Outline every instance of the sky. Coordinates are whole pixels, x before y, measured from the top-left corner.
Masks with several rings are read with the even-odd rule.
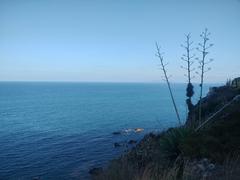
[[[164,52],[164,61],[169,63],[167,70],[172,82],[186,82],[185,71],[179,67],[185,63],[180,59],[185,50],[180,46],[185,40],[185,34],[190,33],[194,42],[193,47],[195,48],[201,40],[199,35],[207,27],[211,33],[210,40],[214,45],[210,50],[209,58],[215,59],[210,65],[212,69],[206,75],[206,82],[225,82],[227,78],[232,78],[240,76],[240,0],[122,0],[5,0],[0,0],[0,81],[72,81],[95,82],[162,82],[162,73],[158,66],[159,61],[155,55],[156,51],[155,42],[157,41]],[[193,82],[200,82],[197,74]],[[196,50],[196,56],[201,56]],[[193,66],[198,67],[197,61]]]

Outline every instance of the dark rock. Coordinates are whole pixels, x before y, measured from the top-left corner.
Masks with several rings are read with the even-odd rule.
[[[114,144],[115,149],[117,147],[121,147],[121,144],[116,142]]]
[[[207,167],[210,162],[209,161],[207,158],[204,158],[200,161],[201,163],[204,167]]]
[[[128,144],[136,144],[138,142],[135,140],[130,140],[129,139]]]
[[[211,179],[211,176],[213,176],[215,172],[214,172],[216,169],[216,165],[210,162],[210,160],[206,158],[204,158],[200,160],[195,160],[191,162],[190,161],[188,165],[196,180],[197,179]]]
[[[122,133],[120,131],[116,131],[116,132],[111,133],[114,135],[120,135]]]
[[[209,171],[210,170],[214,170],[215,169],[215,165],[212,163],[211,162],[208,166]]]
[[[153,133],[149,133],[149,137],[151,138],[155,138],[157,136]]]
[[[97,168],[93,168],[89,170],[89,174],[93,175],[94,176],[101,174],[103,172],[103,168],[101,167],[95,167]]]
[[[219,86],[221,87],[216,87],[210,88],[210,91],[207,96],[202,99],[201,107],[202,109],[201,114],[202,112],[202,117],[203,118],[199,119],[199,102],[194,106],[192,111],[188,116],[186,123],[185,123],[187,127],[196,127],[203,122],[199,122],[201,121],[208,118],[209,117],[213,114],[214,114],[223,107],[234,99],[237,104],[238,95],[240,95],[240,91],[231,87],[225,86]],[[212,119],[220,119],[222,115],[226,113],[227,112],[232,112],[232,106],[228,106],[228,107],[224,109],[225,110],[220,112]],[[211,120],[212,122],[215,120]]]
[[[197,166],[200,171],[204,171],[205,169],[204,165],[201,163],[199,164],[197,164]]]
[[[41,180],[40,177],[34,177],[33,180]]]

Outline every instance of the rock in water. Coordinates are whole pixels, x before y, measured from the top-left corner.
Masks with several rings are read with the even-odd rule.
[[[115,149],[117,147],[119,147],[122,145],[120,143],[115,142],[114,145]]]
[[[98,168],[93,168],[89,170],[89,174],[93,175],[94,176],[101,174],[103,172],[103,168],[101,167],[96,167]]]
[[[114,135],[120,135],[122,133],[120,131],[116,131],[116,132],[111,133]]]
[[[135,132],[138,133],[144,131],[144,129],[142,128],[135,128]]]
[[[136,144],[138,142],[135,140],[130,140],[129,139],[128,144]]]

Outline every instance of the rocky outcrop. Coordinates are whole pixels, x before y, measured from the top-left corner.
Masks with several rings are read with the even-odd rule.
[[[233,88],[230,86],[223,86],[219,87],[216,87],[210,88],[210,90],[206,97],[205,96],[202,100],[202,122],[200,122],[199,117],[199,103],[195,105],[192,112],[187,119],[186,124],[186,126],[191,127],[196,127],[203,123],[203,122],[215,113],[225,105],[235,98],[238,95],[240,95],[240,89]],[[217,118],[222,115],[220,113],[218,117],[215,117]]]
[[[95,168],[97,167],[93,168],[89,170],[89,174],[93,176],[96,176],[102,173],[103,172],[103,168],[101,167]]]
[[[102,171],[103,170],[94,170],[92,174],[100,174],[100,176],[95,176],[95,178],[99,180],[106,179],[114,179],[121,180],[132,179],[135,177],[141,177],[142,173],[147,176],[143,179],[152,179],[152,174],[161,179],[166,179],[167,175],[173,176],[177,179],[194,179],[198,180],[207,179],[217,179],[221,180],[231,177],[230,179],[240,179],[240,162],[237,164],[235,170],[230,166],[231,169],[225,169],[224,160],[230,161],[228,155],[233,152],[237,152],[240,148],[240,133],[239,129],[240,125],[240,89],[235,89],[229,86],[214,87],[203,100],[202,104],[203,120],[210,119],[206,127],[204,125],[204,130],[196,131],[196,129],[189,128],[203,123],[198,121],[198,104],[194,106],[193,112],[187,121],[185,126],[172,128],[157,134],[149,133],[135,146],[136,140],[125,141],[126,145],[134,145],[133,148],[128,151],[116,160],[112,161],[108,167]],[[129,132],[138,132],[137,129],[133,129]],[[239,158],[239,152],[235,158]],[[146,172],[151,172],[150,174],[144,173]],[[119,143],[115,145],[118,147]],[[234,162],[232,159],[230,162]],[[231,176],[227,176],[231,173]]]
[[[194,179],[210,179],[211,176],[215,176],[215,174],[220,173],[218,172],[222,171],[222,167],[213,163],[208,159],[206,158],[204,158],[200,160],[193,160],[188,163],[185,168],[187,170],[185,171],[190,170],[189,175],[190,173],[192,177],[192,179],[194,175]]]

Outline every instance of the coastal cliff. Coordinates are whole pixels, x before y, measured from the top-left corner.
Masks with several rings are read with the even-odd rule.
[[[158,134],[151,133],[146,135],[136,146],[117,159],[111,161],[108,167],[104,169],[100,168],[92,172],[92,178],[98,180],[134,180],[189,179],[240,179],[240,156],[239,152],[240,148],[240,89],[229,86],[212,87],[206,97],[202,99],[202,122],[200,122],[197,115],[199,106],[197,103],[183,126],[171,128]]]

